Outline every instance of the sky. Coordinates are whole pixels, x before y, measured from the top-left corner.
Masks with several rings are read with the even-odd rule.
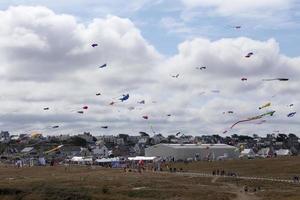
[[[167,135],[181,132],[187,135],[220,134],[224,135],[243,134],[293,133],[300,136],[298,108],[300,96],[299,90],[300,60],[299,50],[300,32],[300,4],[295,0],[134,0],[127,1],[117,0],[111,1],[97,0],[62,0],[58,2],[33,0],[1,0],[0,5],[0,103],[0,130],[9,130],[12,134],[40,132],[46,135],[65,134],[76,134],[86,131],[96,135],[125,133],[135,135],[140,131]],[[231,129],[231,125],[237,121],[262,114],[274,110],[275,114],[256,121],[240,124]],[[274,81],[261,81],[267,78],[289,78],[288,82]],[[118,99],[124,94],[130,94],[129,100],[122,102]],[[257,108],[271,101],[271,106],[261,110]],[[294,117],[286,117],[290,112],[298,112]],[[250,52],[254,53],[249,59],[244,56]],[[97,43],[98,47],[91,47],[92,43]],[[145,104],[138,104],[140,100],[145,100]],[[105,130],[100,126],[109,126]],[[81,108],[88,106],[87,111]],[[84,114],[76,113],[84,110]],[[141,116],[149,116],[147,120]],[[98,67],[107,64],[105,68]],[[53,129],[57,124],[59,129]],[[240,79],[247,78],[247,82]],[[231,115],[228,111],[235,111]]]

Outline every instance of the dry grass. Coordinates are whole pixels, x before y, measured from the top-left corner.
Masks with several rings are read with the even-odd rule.
[[[296,175],[300,175],[300,156],[295,157],[270,158],[265,159],[245,160],[231,160],[227,161],[207,162],[204,161],[200,162],[195,162],[187,164],[182,163],[178,163],[170,167],[176,167],[177,169],[182,168],[186,171],[211,173],[213,169],[223,169],[227,171],[235,172],[242,176],[250,176],[271,177],[275,177],[289,179]]]
[[[100,168],[92,169],[84,167],[72,167],[70,171],[65,172],[63,167],[34,167],[21,169],[9,168],[0,168],[1,174],[0,189],[0,199],[80,199],[84,200],[93,199],[123,199],[154,199],[205,199],[228,200],[234,198],[235,195],[226,191],[218,190],[218,184],[212,184],[210,178],[199,178],[181,177],[170,174],[158,174],[149,172],[140,174],[136,173],[125,173],[121,170],[111,170]]]
[[[31,200],[40,199],[84,200],[95,199],[121,200],[134,199],[143,199],[152,200],[156,199],[169,200],[190,200],[194,199],[213,200],[228,200],[237,198],[238,193],[238,189],[244,185],[248,185],[253,188],[261,185],[263,190],[254,194],[248,198],[257,197],[263,200],[275,199],[284,200],[289,199],[293,200],[300,199],[300,189],[299,185],[276,183],[257,181],[247,181],[221,178],[212,184],[211,178],[203,177],[180,176],[172,173],[156,173],[148,172],[140,174],[132,172],[124,174],[123,170],[114,170],[97,167],[93,169],[86,167],[72,166],[68,172],[62,166],[50,167],[15,168],[0,166],[0,199],[10,200],[15,199]],[[242,175],[255,175],[279,177],[289,177],[296,173],[300,174],[300,158],[291,158],[256,160],[225,161],[209,163],[205,162],[186,164],[175,164],[178,169],[181,165],[185,170],[208,172],[215,168],[238,171]],[[234,184],[234,188],[229,186]]]

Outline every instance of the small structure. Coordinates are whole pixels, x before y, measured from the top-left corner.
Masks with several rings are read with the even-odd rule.
[[[96,164],[106,167],[119,168],[126,167],[126,163],[125,165],[124,160],[122,160],[118,157],[113,157],[115,158],[106,158],[96,159],[95,162]]]
[[[271,157],[275,154],[274,153],[271,149],[272,148],[266,147],[268,148],[263,148],[259,150],[257,154],[258,154],[259,157],[264,157],[262,158]]]
[[[26,154],[30,154],[35,153],[35,151],[34,147],[26,147],[20,151],[22,152],[20,153]]]
[[[139,160],[148,161],[153,161],[157,158],[155,157],[151,156],[153,157],[139,156],[135,156],[137,157],[128,157],[128,160],[131,161],[141,161]]]
[[[255,157],[255,153],[254,153],[253,149],[244,149],[242,152],[241,150],[240,157],[245,158],[254,158]]]
[[[81,164],[92,164],[93,162],[93,161],[92,157],[84,157],[74,156],[70,161],[74,163]]]
[[[280,150],[276,150],[275,152],[277,156],[287,156],[291,155],[291,153],[289,149],[278,149]]]

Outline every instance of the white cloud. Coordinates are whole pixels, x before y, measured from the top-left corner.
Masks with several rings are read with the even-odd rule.
[[[252,126],[242,125],[233,132],[265,133],[276,128],[297,133],[299,126],[295,122],[300,119],[297,114],[293,119],[285,117],[289,111],[296,110],[300,95],[298,85],[300,58],[291,58],[281,54],[279,44],[273,39],[258,41],[243,37],[222,39],[214,41],[202,38],[197,38],[185,41],[178,45],[178,54],[168,57],[163,56],[150,44],[146,41],[131,20],[113,16],[95,19],[87,24],[80,23],[74,16],[55,13],[44,7],[30,7],[18,6],[0,12],[0,61],[1,115],[1,129],[15,130],[30,129],[40,129],[49,134],[55,133],[47,127],[57,124],[63,126],[57,133],[70,133],[84,130],[99,134],[101,125],[109,125],[109,129],[101,133],[136,133],[142,130],[150,132],[150,126],[163,133],[171,133],[180,130],[188,134],[211,133],[220,133],[231,125],[235,120],[259,114],[258,106],[270,100],[278,112],[274,118],[268,119],[268,123],[260,126]],[[261,82],[262,78],[282,77],[291,77],[291,82]],[[130,94],[130,99],[122,104],[118,101],[118,97],[126,93]],[[84,104],[90,107],[83,116],[76,113]],[[231,116],[221,114],[228,110],[234,110],[235,114]],[[286,106],[292,102],[297,106],[292,110]],[[248,52],[255,52],[251,58],[244,58]],[[106,62],[109,67],[101,69],[97,67]],[[194,68],[206,65],[206,70],[201,71]],[[137,104],[141,99],[146,99],[146,105]],[[248,77],[248,82],[241,82],[240,77]],[[50,112],[44,112],[42,107],[50,107]],[[91,43],[98,43],[99,47],[91,48]],[[176,73],[180,74],[178,79],[170,77]],[[149,115],[149,120],[142,119],[142,115]],[[215,89],[221,90],[219,94],[211,93]],[[119,102],[113,106],[108,105],[111,101]],[[137,108],[129,112],[129,106]],[[100,91],[102,96],[95,96]],[[173,25],[177,27],[176,21]],[[172,114],[171,118],[166,116]]]

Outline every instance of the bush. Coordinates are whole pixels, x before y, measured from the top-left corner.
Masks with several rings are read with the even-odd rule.
[[[107,186],[103,186],[102,189],[102,193],[105,194],[109,193],[109,188]]]

